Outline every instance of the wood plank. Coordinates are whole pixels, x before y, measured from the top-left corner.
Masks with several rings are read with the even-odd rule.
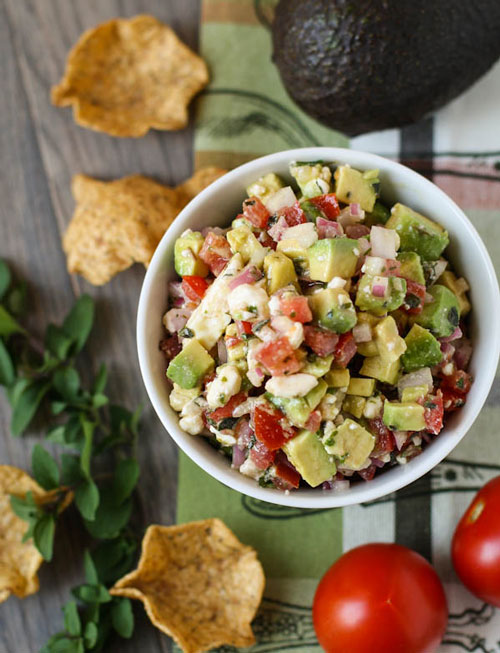
[[[4,88],[0,101],[0,150],[9,155],[0,180],[0,254],[15,262],[20,272],[34,282],[32,320],[43,324],[48,320],[59,320],[70,305],[74,293],[89,292],[97,301],[97,319],[95,332],[90,342],[87,366],[95,369],[101,360],[106,360],[110,366],[111,397],[131,406],[141,401],[145,407],[140,452],[143,473],[140,484],[137,512],[143,523],[171,523],[175,517],[177,452],[149,405],[139,376],[135,343],[135,313],[144,271],[138,266],[124,273],[103,288],[96,289],[80,279],[69,279],[60,245],[60,237],[74,209],[69,185],[72,175],[81,172],[103,178],[113,178],[137,172],[147,174],[172,185],[190,175],[192,164],[192,127],[177,133],[154,132],[141,139],[116,139],[74,125],[70,110],[52,107],[49,98],[50,86],[60,80],[67,52],[83,30],[111,17],[150,13],[170,24],[189,45],[196,47],[199,15],[198,0],[169,1],[157,0],[96,0],[79,3],[55,0],[33,3],[28,0],[6,0],[0,11],[0,63]],[[81,576],[82,533],[76,517],[68,514],[61,525],[54,562],[41,568],[41,592],[23,601],[12,598],[0,608],[0,653],[22,653],[36,651],[61,624],[60,606],[68,597],[70,588]],[[141,607],[137,607],[137,630],[131,642],[121,640],[108,650],[123,651],[170,651],[169,639],[149,625]],[[4,401],[0,406],[0,461],[29,468],[29,450],[36,438],[13,440],[8,433],[9,412]]]

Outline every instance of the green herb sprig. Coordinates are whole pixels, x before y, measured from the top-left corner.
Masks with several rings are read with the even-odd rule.
[[[88,295],[81,295],[60,326],[49,324],[41,342],[22,325],[28,298],[26,282],[14,283],[9,267],[0,259],[0,380],[12,409],[11,430],[14,437],[23,434],[35,419],[44,425],[46,440],[63,448],[59,462],[39,443],[32,448],[32,474],[41,487],[51,492],[48,500],[39,505],[30,492],[24,498],[11,496],[11,506],[16,515],[29,523],[24,539],[31,538],[43,557],[51,561],[58,517],[72,498],[91,539],[91,545],[84,555],[85,583],[72,589],[73,599],[63,606],[64,629],[50,638],[40,653],[76,653],[102,650],[109,635],[115,632],[126,639],[132,635],[134,621],[130,600],[111,596],[107,589],[133,567],[137,541],[130,527],[133,503],[132,495],[140,475],[136,454],[140,408],[132,412],[119,405],[111,404],[106,393],[107,373],[105,365],[101,365],[92,383],[87,388],[83,386],[76,366],[78,357],[89,337],[94,319],[94,303]]]

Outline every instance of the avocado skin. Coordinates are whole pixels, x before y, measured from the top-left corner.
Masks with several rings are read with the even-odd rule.
[[[273,57],[288,93],[310,115],[326,125],[353,136],[376,130],[401,126],[412,123],[447,103],[465,90],[490,68],[500,55],[500,0],[492,0],[380,0],[281,0],[276,8],[273,30]]]

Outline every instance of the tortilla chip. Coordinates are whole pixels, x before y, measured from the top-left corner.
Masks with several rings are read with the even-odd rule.
[[[12,593],[18,597],[23,598],[38,591],[39,587],[37,572],[43,560],[31,539],[23,543],[22,538],[28,527],[27,523],[14,514],[11,508],[10,499],[11,494],[21,497],[25,496],[27,492],[31,491],[36,501],[42,502],[53,493],[44,490],[25,472],[15,467],[0,464],[0,602],[5,601]]]
[[[171,527],[153,525],[148,528],[143,541],[141,558],[137,569],[119,580],[109,593],[141,600],[152,623],[175,640],[185,653],[200,653],[225,644],[237,647],[246,647],[256,643],[250,624],[256,613],[262,597],[265,581],[264,572],[254,549],[241,543],[220,519],[209,519]]]
[[[179,39],[171,28],[150,15],[139,15],[132,18],[120,18],[111,20],[85,32],[69,53],[64,76],[60,84],[52,88],[52,103],[59,106],[73,105],[75,121],[80,125],[118,137],[141,137],[151,128],[166,130],[181,129],[187,125],[188,113],[187,108],[191,100],[208,82],[209,77],[205,62],[184,44]]]
[[[73,178],[72,189],[76,202],[76,209],[63,239],[63,248],[67,256],[68,272],[81,274],[93,285],[103,285],[117,273],[137,262],[147,265],[165,231],[180,211],[199,191],[226,172],[217,168],[206,168],[197,172],[192,178],[175,188],[168,187],[141,175],[135,175],[109,182],[104,182],[82,175],[77,175]]]

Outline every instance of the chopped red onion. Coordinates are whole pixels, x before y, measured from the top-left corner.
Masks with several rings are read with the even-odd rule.
[[[168,291],[169,297],[176,298],[181,298],[185,300],[186,298],[182,288],[182,283],[178,281],[170,281],[168,284]]]
[[[456,349],[455,353],[454,358],[455,363],[459,369],[464,370],[466,369],[470,360],[472,352],[472,346],[470,341],[466,338],[463,338],[457,341],[456,341],[454,345]]]
[[[179,297],[174,297],[172,303],[173,307],[176,308],[180,308],[185,304],[185,300],[183,298]]]
[[[342,226],[338,222],[330,220],[321,217],[317,217],[316,224],[319,239],[329,238],[333,238],[337,237],[342,236],[344,232]]]
[[[429,388],[429,392],[431,392],[433,388],[433,379],[431,371],[429,367],[423,367],[423,368],[402,376],[398,382],[398,391],[401,398],[401,396],[404,388],[425,385]]]
[[[228,359],[227,354],[227,349],[225,343],[224,338],[220,338],[217,342],[217,349],[218,359],[220,364],[224,364],[226,363]]]
[[[365,213],[363,209],[361,209],[361,207],[359,203],[351,203],[349,206],[350,212],[353,217],[359,217],[360,220],[364,218],[365,217]]]
[[[340,224],[345,228],[346,226],[356,224],[364,219],[364,211],[355,209],[354,214],[350,208],[354,205],[350,205],[342,209],[337,219],[338,223]]]
[[[277,242],[281,240],[285,232],[289,227],[286,219],[282,216],[280,216],[277,222],[268,230],[268,234],[270,235],[273,240]]]
[[[322,485],[322,489],[325,491],[343,492],[349,489],[350,485],[350,481],[346,480],[334,480],[330,481],[325,481]]]
[[[165,315],[163,320],[165,328],[171,333],[176,333],[184,327],[192,312],[192,311],[186,308],[171,308]]]
[[[378,277],[374,283],[372,287],[372,295],[376,297],[384,297],[386,293],[388,286],[388,278],[384,277]]]
[[[371,462],[375,467],[380,468],[384,467],[386,464],[385,462],[377,458],[371,458]]]
[[[385,228],[377,225],[372,225],[370,233],[370,238],[372,253],[373,256],[389,259],[396,259],[396,251],[399,244],[399,236],[395,230]]]
[[[399,451],[403,448],[407,441],[410,434],[406,431],[393,431],[393,433],[396,443],[396,445]]]
[[[246,448],[240,448],[237,444],[233,446],[232,453],[232,467],[238,469],[239,469],[246,459],[247,452]]]
[[[244,284],[252,284],[259,280],[262,276],[262,274],[254,265],[250,265],[245,267],[241,273],[229,282],[229,288],[233,290],[237,287]]]
[[[353,336],[356,343],[368,342],[372,340],[372,334],[370,325],[367,323],[360,323],[356,324],[352,331]]]
[[[455,347],[449,343],[447,342],[443,342],[440,344],[440,348],[443,355],[443,359],[441,362],[441,364],[448,362],[452,359],[454,354],[455,354]]]
[[[440,342],[443,343],[452,342],[452,341],[460,339],[463,335],[461,330],[459,326],[458,325],[450,336],[446,337],[439,338]]]

